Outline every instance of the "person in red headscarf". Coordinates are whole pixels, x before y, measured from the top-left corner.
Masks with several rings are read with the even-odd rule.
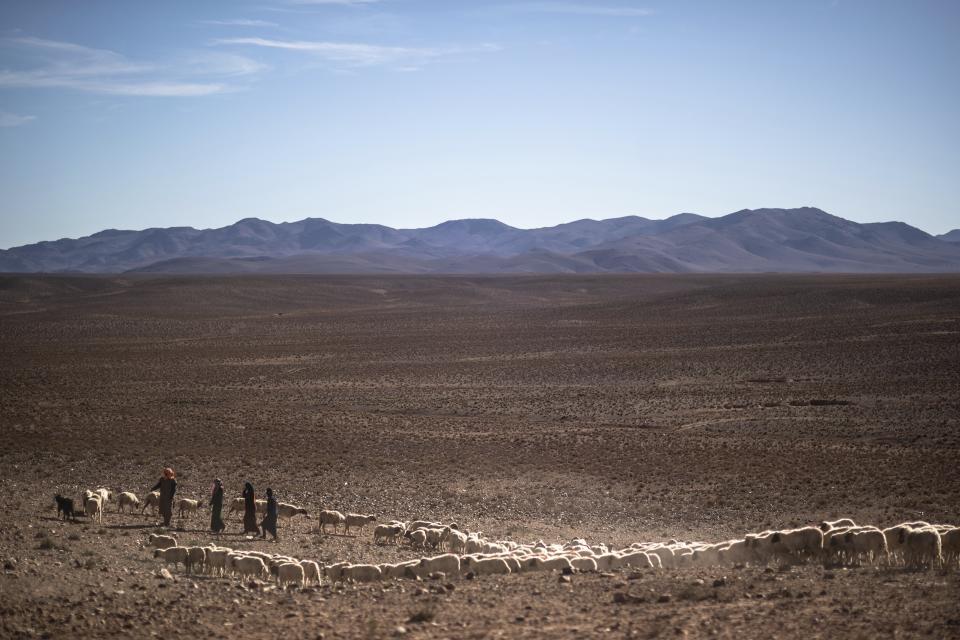
[[[168,467],[164,469],[160,479],[151,491],[159,490],[160,494],[159,507],[160,514],[163,518],[163,522],[164,526],[169,527],[173,512],[173,501],[177,485],[173,469]]]

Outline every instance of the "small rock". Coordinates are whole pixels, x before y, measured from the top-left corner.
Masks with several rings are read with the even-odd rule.
[[[4,560],[4,570],[8,571],[12,571],[16,569],[17,563],[16,558],[11,557]]]
[[[449,592],[453,592],[455,589],[455,585],[452,583],[448,583],[445,585],[445,589]]]
[[[660,603],[667,603],[671,601],[671,596],[668,594],[662,594],[662,595],[658,597],[657,602]]]
[[[173,576],[167,568],[161,568],[158,572],[158,577],[167,580],[173,580],[174,578]]]
[[[571,583],[572,579],[570,575],[564,574],[565,575],[560,575],[558,579],[558,582],[563,583]]]
[[[727,582],[726,577],[720,577],[722,578],[715,579],[713,582],[713,587],[716,587],[714,588],[725,586]]]
[[[408,633],[407,628],[401,625],[397,626],[394,630],[394,635],[398,636],[400,635],[404,635]]]
[[[703,586],[705,583],[706,582],[702,579],[696,579],[693,583],[694,585],[699,586]]]

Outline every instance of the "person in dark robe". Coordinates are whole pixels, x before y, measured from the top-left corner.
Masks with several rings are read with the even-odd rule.
[[[210,500],[211,512],[211,530],[215,533],[220,533],[226,528],[222,516],[222,512],[224,493],[222,483],[220,479],[215,479],[212,495]]]
[[[266,534],[270,532],[275,543],[277,540],[278,505],[271,488],[267,488],[266,492],[267,498],[266,515],[261,523],[262,533],[262,538],[266,540]]]
[[[244,499],[244,529],[243,533],[261,533],[257,525],[256,516],[256,508],[254,488],[250,482],[246,482],[242,495]]]
[[[155,491],[159,490],[160,495],[158,508],[159,512],[163,519],[163,525],[169,528],[173,512],[173,501],[176,491],[177,483],[175,477],[175,473],[172,468],[165,468],[159,481],[152,487],[151,491]]]

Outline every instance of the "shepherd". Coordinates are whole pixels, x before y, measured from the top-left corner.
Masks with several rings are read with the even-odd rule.
[[[221,533],[225,528],[221,513],[223,504],[224,492],[221,479],[217,478],[214,482],[213,492],[210,500],[211,512],[211,530],[215,533]]]
[[[256,508],[254,488],[250,482],[246,482],[242,495],[244,499],[244,534],[249,533],[259,534],[260,532],[256,519]]]
[[[174,469],[168,467],[163,470],[161,479],[152,487],[151,491],[159,490],[160,495],[158,508],[160,514],[163,518],[163,525],[170,528],[170,523],[173,513],[173,501],[177,485]]]

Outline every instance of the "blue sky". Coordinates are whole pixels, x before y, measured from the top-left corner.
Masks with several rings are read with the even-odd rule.
[[[659,218],[686,211],[716,216],[744,208],[814,206],[859,222],[900,219],[937,234],[960,225],[960,2],[862,0],[662,1],[259,0],[166,2],[6,0],[0,11],[0,247],[88,234],[101,229],[185,225],[216,228],[250,216],[279,221],[309,217],[420,228],[457,217],[493,217],[518,227],[545,226],[576,219],[638,215]]]

